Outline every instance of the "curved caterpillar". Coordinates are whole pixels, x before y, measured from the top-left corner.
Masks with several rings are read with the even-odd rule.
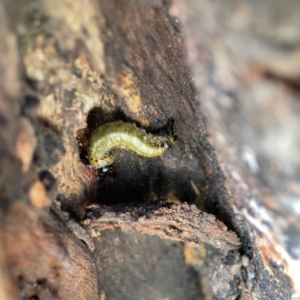
[[[115,148],[125,148],[133,151],[140,155],[147,157],[154,157],[159,156],[166,152],[174,143],[174,136],[170,135],[159,135],[148,133],[143,129],[138,127],[133,123],[127,123],[120,121],[109,123],[99,127],[92,132],[88,148],[88,156],[90,164],[95,168],[102,168],[112,164],[114,162],[114,158],[110,152]]]

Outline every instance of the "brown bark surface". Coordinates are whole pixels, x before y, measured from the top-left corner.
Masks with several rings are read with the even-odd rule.
[[[295,265],[299,264],[298,243],[285,242],[284,235],[292,239],[299,236],[299,217],[283,199],[299,196],[296,183],[299,166],[296,149],[291,159],[278,160],[277,175],[273,176],[274,153],[268,156],[268,146],[275,134],[267,135],[270,127],[284,128],[278,137],[283,139],[287,133],[293,146],[299,146],[292,138],[297,126],[298,98],[298,73],[293,73],[292,63],[283,64],[285,52],[279,52],[269,25],[262,33],[253,25],[254,14],[272,19],[272,14],[247,2],[240,6],[232,1],[219,2],[193,1],[99,1],[16,0],[0,2],[0,122],[0,237],[3,242],[0,251],[0,298],[7,299],[289,299],[297,299],[299,287]],[[89,167],[85,149],[91,132],[100,125],[118,120],[135,123],[150,132],[160,133],[171,119],[176,140],[169,151],[157,158],[145,158],[125,149],[118,149],[113,171],[104,176]],[[290,102],[283,114],[280,102],[277,114],[283,124],[290,118],[294,120],[288,128],[271,123],[273,104],[263,107],[267,120],[256,112],[278,81],[283,85],[277,91]],[[277,189],[279,180],[294,189]],[[263,132],[267,140],[264,144],[257,136]],[[277,52],[268,60],[261,59],[273,51]],[[288,14],[282,10],[283,23]],[[258,47],[253,56],[250,47]],[[297,42],[293,54],[297,58]],[[291,27],[298,29],[296,20]]]

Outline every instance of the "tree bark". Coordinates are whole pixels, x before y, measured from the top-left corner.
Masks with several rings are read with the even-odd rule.
[[[1,238],[3,246],[0,250],[0,292],[8,299],[273,299],[297,299],[299,289],[294,266],[299,264],[295,243],[292,248],[282,239],[290,226],[290,238],[299,236],[298,215],[291,213],[290,205],[279,209],[283,196],[293,197],[299,192],[281,189],[281,197],[276,197],[278,179],[270,179],[273,154],[268,156],[268,144],[258,142],[258,135],[272,127],[272,112],[264,106],[268,121],[258,116],[259,130],[251,131],[257,107],[267,97],[259,96],[254,104],[245,101],[265,89],[265,94],[274,88],[273,80],[283,82],[280,92],[291,101],[287,115],[297,121],[298,77],[276,55],[263,63],[259,58],[278,50],[278,45],[272,43],[271,26],[262,33],[253,28],[252,14],[273,16],[250,2],[240,6],[231,1],[209,3],[205,1],[131,1],[51,1],[47,0],[21,1],[1,2],[0,11],[0,111],[0,155]],[[90,167],[86,154],[90,136],[94,129],[107,123],[120,121],[133,123],[151,133],[161,134],[172,119],[175,143],[164,155],[154,158],[145,158],[125,149],[114,150],[115,160],[112,172],[104,174]],[[296,183],[299,165],[296,157],[285,163],[295,166],[289,178],[283,171],[280,175],[291,186]],[[248,48],[254,47],[261,36],[268,45],[258,45],[257,55],[250,55]],[[279,138],[294,131],[295,121]],[[288,221],[277,222],[275,216],[289,217]],[[240,40],[242,31],[246,40]]]

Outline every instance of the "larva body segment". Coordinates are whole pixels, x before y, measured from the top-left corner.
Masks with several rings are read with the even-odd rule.
[[[143,129],[138,127],[133,123],[127,123],[120,121],[108,123],[98,128],[92,133],[88,149],[88,157],[91,165],[96,168],[101,168],[113,163],[114,157],[109,153],[115,148],[125,148],[133,151],[142,156],[149,157],[154,157],[159,156],[166,152],[171,147],[174,142],[174,137],[170,135],[169,136],[165,136],[148,133]]]

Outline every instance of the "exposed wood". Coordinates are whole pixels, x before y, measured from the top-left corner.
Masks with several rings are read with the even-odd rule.
[[[4,240],[4,246],[0,253],[0,266],[5,272],[0,273],[0,287],[10,298],[55,299],[152,299],[156,297],[172,299],[200,299],[290,299],[297,286],[293,284],[289,252],[280,252],[278,247],[282,247],[282,230],[273,218],[268,232],[258,230],[253,198],[261,198],[261,206],[268,210],[266,188],[260,180],[259,173],[249,171],[241,159],[235,159],[235,144],[240,145],[230,134],[230,114],[224,122],[219,122],[219,108],[211,95],[228,87],[230,100],[244,91],[234,80],[222,81],[222,73],[214,83],[214,73],[221,71],[218,63],[211,67],[212,62],[221,62],[225,54],[216,47],[215,33],[219,33],[220,27],[203,17],[203,12],[226,19],[221,3],[209,4],[204,0],[201,7],[194,0],[186,3],[162,1],[118,0],[88,1],[45,0],[23,1],[13,0],[0,5],[0,98],[0,205],[0,238]],[[175,143],[163,156],[155,158],[146,158],[124,149],[115,150],[116,159],[113,171],[105,176],[89,166],[86,149],[91,132],[98,126],[115,121],[133,122],[150,132],[159,134],[170,119],[174,120]],[[266,73],[291,84],[297,90],[297,72],[293,76],[280,64],[273,64],[270,59]],[[179,280],[163,279],[164,269]],[[155,253],[147,249],[147,245],[162,256],[161,266]],[[152,265],[156,263],[157,281],[153,279]],[[174,287],[179,281],[182,285],[180,294]],[[245,82],[251,74],[239,74]],[[278,228],[281,235],[278,241],[275,237]],[[223,31],[234,32],[229,25]],[[140,282],[140,289],[131,290]],[[228,40],[222,40],[221,45],[227,45]],[[240,119],[240,127],[247,122]],[[133,256],[140,262],[136,266]]]
[[[182,241],[193,246],[197,246],[201,242],[207,243],[218,249],[227,253],[228,250],[236,250],[241,246],[238,237],[232,232],[228,231],[225,225],[221,222],[216,220],[214,216],[206,213],[202,213],[195,205],[189,206],[185,202],[181,205],[166,205],[162,202],[148,205],[116,206],[96,206],[88,207],[88,218],[83,221],[83,225],[87,227],[93,235],[97,234],[101,235],[101,231],[108,228],[113,229],[120,226],[125,232],[133,228],[140,232],[155,235],[168,239]]]

